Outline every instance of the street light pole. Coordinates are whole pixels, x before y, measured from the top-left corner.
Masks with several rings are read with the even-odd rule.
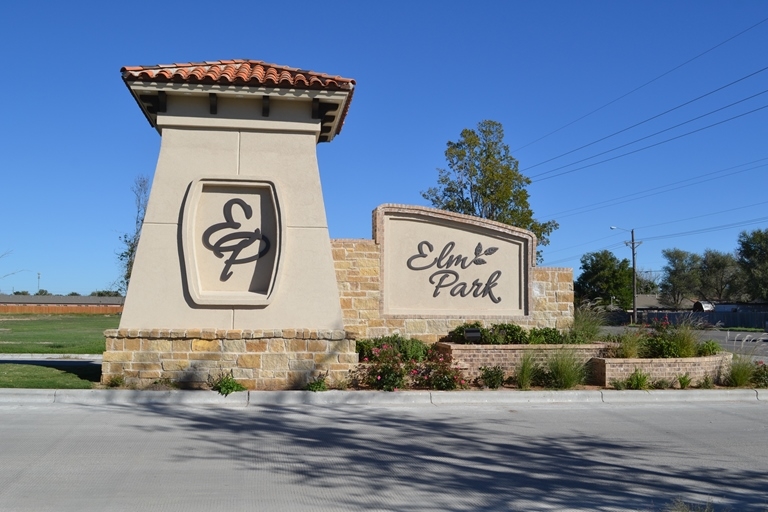
[[[633,302],[632,323],[637,325],[637,285],[636,254],[636,249],[643,241],[635,242],[634,228],[630,230],[614,226],[610,226],[613,230],[617,229],[631,232],[631,242],[625,242],[625,245],[630,246],[632,251],[633,284]]]

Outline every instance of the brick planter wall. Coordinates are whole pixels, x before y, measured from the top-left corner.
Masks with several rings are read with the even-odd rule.
[[[302,329],[269,331],[196,329],[182,330],[136,330],[121,329],[105,331],[106,347],[102,367],[102,383],[107,384],[113,376],[123,376],[127,385],[145,387],[160,379],[168,379],[187,388],[206,388],[209,374],[217,375],[221,372],[232,372],[236,380],[249,389],[273,390],[302,388],[312,378],[328,372],[327,382],[332,385],[345,379],[358,362],[354,341],[347,339],[345,331],[322,331]]]
[[[451,355],[454,363],[463,370],[467,378],[471,380],[480,376],[480,368],[484,366],[490,367],[499,366],[503,368],[507,376],[513,375],[524,354],[529,353],[534,354],[534,359],[539,365],[544,365],[551,355],[560,350],[572,351],[583,363],[589,364],[592,359],[604,356],[610,345],[605,343],[556,345],[537,344],[533,345],[475,345],[438,342],[434,345],[440,352]]]
[[[593,375],[596,384],[607,388],[613,380],[624,380],[637,369],[649,375],[651,380],[665,379],[673,382],[677,382],[677,377],[686,373],[690,376],[694,385],[699,384],[706,375],[710,376],[714,382],[719,382],[722,377],[728,373],[733,354],[729,353],[721,353],[713,356],[689,358],[645,359],[596,358],[592,361]]]

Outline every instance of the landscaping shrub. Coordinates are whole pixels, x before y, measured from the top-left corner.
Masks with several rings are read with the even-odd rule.
[[[701,357],[710,356],[715,355],[721,351],[719,344],[713,340],[708,340],[697,345],[697,355]]]
[[[586,377],[586,366],[576,357],[575,353],[569,350],[559,350],[551,355],[546,365],[546,372],[544,377],[544,381],[547,386],[557,389],[569,389],[583,383]]]
[[[634,390],[645,390],[650,388],[650,375],[641,371],[640,369],[636,368],[632,374],[627,378],[626,383],[626,388]]]
[[[686,372],[685,374],[677,376],[678,383],[680,387],[680,389],[685,389],[689,387],[692,381],[692,380],[688,373]]]
[[[646,339],[644,344],[642,357],[655,358],[682,358],[695,357],[697,354],[697,342],[695,330],[691,324],[683,322],[677,325],[672,325],[666,320],[654,323],[653,327],[653,331]]]
[[[527,352],[522,355],[522,357],[516,369],[515,378],[518,387],[522,390],[528,390],[537,379],[541,372],[539,367],[535,360],[534,354]]]
[[[373,348],[371,357],[363,359],[370,364],[364,368],[363,377],[363,381],[372,388],[382,390],[393,391],[404,387],[409,370],[400,353],[395,347],[385,344],[378,348]]]
[[[593,303],[586,302],[575,309],[573,325],[568,334],[568,343],[592,343],[598,339],[601,328],[605,323],[605,310]]]
[[[426,355],[428,347],[425,343],[417,339],[405,338],[398,334],[371,339],[356,340],[356,349],[359,355],[359,360],[361,361],[373,359],[373,349],[385,346],[393,348],[400,354],[403,360],[408,361],[412,360],[419,361],[423,360]]]
[[[209,374],[208,378],[208,382],[212,390],[219,392],[222,395],[227,396],[233,392],[245,391],[246,389],[243,385],[236,381],[231,370],[229,373],[221,372],[217,375]]]
[[[498,389],[503,384],[505,376],[503,368],[499,366],[488,367],[484,366],[480,367],[481,375],[480,380],[483,384],[485,386],[491,389]]]
[[[418,367],[411,370],[414,383],[417,387],[423,387],[431,389],[444,390],[452,390],[466,387],[466,381],[460,369],[452,365],[452,357],[448,354],[443,354],[430,347],[425,359]]]
[[[561,344],[566,342],[566,337],[555,328],[544,327],[546,328],[532,328],[529,333],[529,344]]]
[[[503,344],[525,344],[529,343],[529,338],[528,333],[525,329],[518,325],[506,323],[502,323],[500,324],[495,324],[488,330],[489,332],[490,343]]]
[[[750,358],[737,355],[732,358],[729,374],[726,379],[726,384],[731,387],[747,387],[752,383],[754,365]]]
[[[663,378],[661,378],[652,382],[651,386],[655,389],[668,389],[672,387],[672,383],[668,380]]]
[[[305,385],[304,390],[315,392],[319,392],[328,391],[328,387],[326,381],[327,375],[327,371],[326,373],[318,376],[309,382]]]
[[[768,366],[762,361],[757,361],[753,369],[752,380],[753,385],[757,388],[768,388]]]
[[[638,330],[625,330],[618,338],[619,347],[618,348],[618,357],[623,358],[639,358],[642,350],[645,338],[645,332]]]
[[[709,374],[705,374],[705,375],[700,384],[700,388],[703,389],[710,389],[714,388],[714,382],[712,378]]]

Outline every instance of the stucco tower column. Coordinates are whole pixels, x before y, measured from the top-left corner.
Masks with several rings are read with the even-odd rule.
[[[343,326],[316,155],[316,143],[329,142],[340,132],[354,88],[353,80],[253,61],[241,60],[193,64],[122,68],[123,78],[151,125],[162,135],[162,143],[120,327],[124,329],[305,329],[342,330]]]

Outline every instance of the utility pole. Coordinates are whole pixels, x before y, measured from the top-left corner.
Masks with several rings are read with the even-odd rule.
[[[631,232],[631,242],[624,242],[627,246],[631,247],[632,253],[633,283],[633,304],[632,323],[637,325],[637,281],[636,258],[636,249],[643,241],[635,242],[634,228],[629,230],[611,225],[611,229],[617,229]]]
[[[37,290],[39,293],[40,289],[40,281],[41,273],[38,272],[37,275],[37,281],[38,281],[37,286]]]

